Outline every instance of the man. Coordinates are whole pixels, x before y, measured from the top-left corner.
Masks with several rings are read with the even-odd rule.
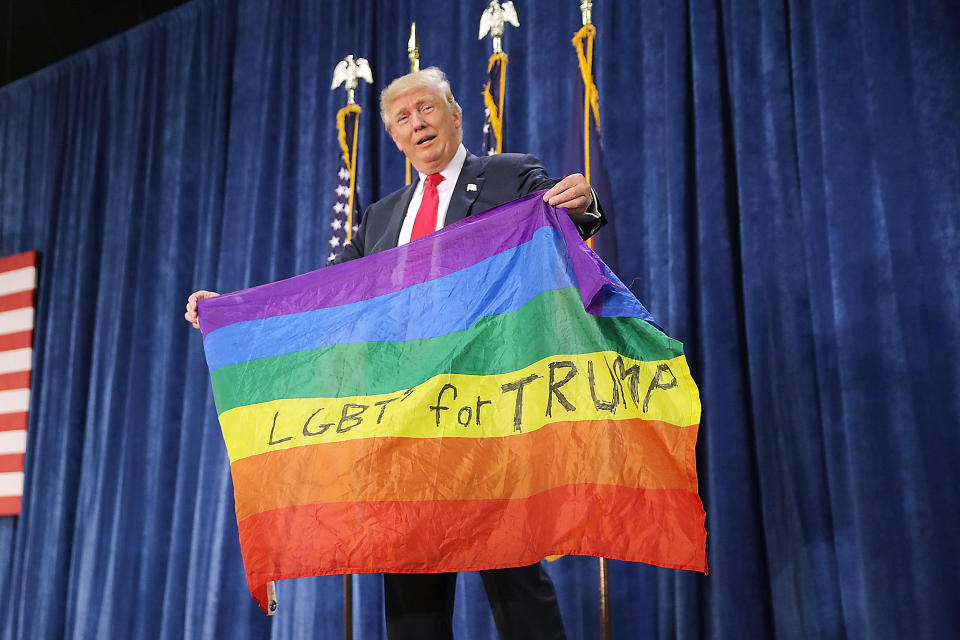
[[[385,197],[368,207],[356,234],[336,262],[351,260],[402,245],[471,215],[506,203],[541,189],[548,189],[543,198],[550,206],[565,207],[585,238],[605,223],[595,204],[593,192],[583,176],[578,173],[559,180],[550,177],[534,156],[511,154],[477,157],[468,153],[462,144],[462,112],[442,71],[430,68],[395,79],[381,94],[381,115],[389,135],[419,173],[418,181]],[[553,584],[539,562],[527,567],[480,571],[501,639],[564,638],[564,632]],[[383,574],[387,630],[390,640],[437,638],[451,638],[456,573],[429,574]],[[200,290],[189,297],[185,318],[197,328],[196,300],[217,294]]]

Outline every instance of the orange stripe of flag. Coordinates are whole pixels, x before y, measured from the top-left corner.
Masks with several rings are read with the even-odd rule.
[[[36,251],[33,250],[13,255],[0,258],[0,272],[10,271],[30,266],[36,265]]]
[[[0,414],[0,431],[21,430],[26,430],[28,421],[27,416],[27,412],[16,412],[12,413]]]
[[[22,371],[20,372],[13,372],[4,374],[0,374],[0,390],[20,389],[29,388],[31,372],[29,371]]]
[[[0,312],[17,309],[33,307],[34,290],[30,289],[4,295],[0,295]]]
[[[19,515],[21,510],[21,496],[2,496],[0,499],[0,516]]]
[[[239,523],[240,540],[251,592],[272,579],[348,573],[466,571],[531,564],[548,555],[589,555],[706,572],[704,513],[697,493],[683,490],[655,490],[595,485],[576,485],[556,488],[525,499],[405,502],[337,503],[299,506],[258,514]]]
[[[24,453],[18,453],[16,454],[8,454],[0,455],[0,473],[11,472],[18,472],[24,470]]]
[[[336,502],[444,500],[524,498],[561,485],[592,483],[639,488],[697,490],[694,449],[698,427],[679,427],[662,422],[631,419],[555,423],[521,436],[474,438],[368,438],[300,447],[242,458],[231,464],[238,522],[260,512],[292,506]],[[296,469],[297,482],[275,480],[289,475],[289,469]]]
[[[23,348],[28,348],[32,346],[32,330],[27,330],[0,335],[0,351],[5,351]]]

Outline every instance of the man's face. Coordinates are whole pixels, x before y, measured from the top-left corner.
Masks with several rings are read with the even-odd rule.
[[[389,108],[391,125],[390,134],[396,145],[405,155],[420,174],[425,175],[437,173],[447,165],[456,153],[461,140],[462,114],[453,111],[440,94],[429,88],[415,88],[396,97]]]

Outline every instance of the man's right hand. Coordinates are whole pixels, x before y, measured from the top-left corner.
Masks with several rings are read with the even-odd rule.
[[[191,294],[188,298],[186,306],[186,311],[184,315],[186,321],[192,324],[194,328],[199,329],[198,317],[197,302],[202,299],[218,296],[219,294],[215,292],[204,290],[198,290]]]

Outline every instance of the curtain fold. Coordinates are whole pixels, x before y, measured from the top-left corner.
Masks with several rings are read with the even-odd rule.
[[[708,529],[709,577],[620,562],[609,563],[613,638],[942,638],[960,626],[953,576],[960,570],[960,464],[960,126],[960,9],[944,0],[830,2],[690,0],[684,2],[595,3],[596,67],[604,148],[617,210],[619,274],[671,335],[683,341],[703,399],[698,466]],[[410,69],[405,50],[411,21],[417,22],[422,64],[445,69],[464,112],[464,143],[476,153],[480,148],[488,42],[475,38],[484,2],[457,3],[198,0],[0,90],[0,255],[38,248],[41,258],[23,513],[0,519],[0,638],[342,638],[343,582],[339,576],[299,579],[278,584],[280,611],[267,619],[249,597],[240,557],[229,468],[212,401],[200,337],[180,319],[185,298],[194,288],[233,290],[302,273],[325,264],[338,149],[334,117],[345,95],[328,89],[334,65],[348,53],[369,58],[376,83],[360,85],[359,198],[367,204],[404,185],[404,160],[383,130],[376,96],[388,81]],[[535,152],[554,174],[561,169],[576,59],[570,40],[581,23],[576,3],[533,0],[518,6],[521,28],[508,27],[502,44],[510,57],[504,150]],[[596,559],[568,557],[547,565],[556,583],[569,638],[599,638]],[[454,624],[459,638],[497,637],[478,575],[462,574]],[[380,577],[354,577],[352,621],[356,638],[385,638]]]

